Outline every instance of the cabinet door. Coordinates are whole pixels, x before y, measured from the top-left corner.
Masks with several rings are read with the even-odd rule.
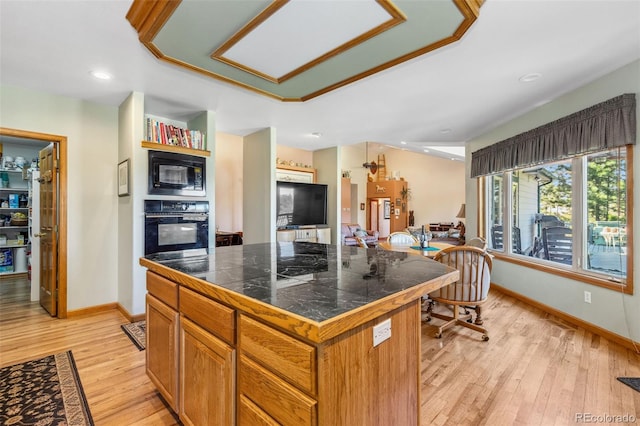
[[[180,420],[186,425],[201,425],[206,426],[233,425],[235,421],[235,349],[206,331],[185,317],[181,317],[180,342]]]
[[[146,321],[147,325],[146,370],[147,374],[170,406],[174,411],[178,412],[178,327],[178,312],[172,309],[151,295],[147,294],[146,299]]]
[[[317,242],[323,244],[331,244],[331,228],[318,228],[317,231]]]
[[[294,230],[281,230],[276,232],[276,241],[279,242],[292,242],[296,240],[296,231]]]

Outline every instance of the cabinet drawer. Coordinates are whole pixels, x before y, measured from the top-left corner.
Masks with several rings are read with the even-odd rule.
[[[263,411],[280,424],[287,426],[316,425],[317,405],[315,401],[261,366],[241,354],[239,370],[239,393],[252,401]]]
[[[239,426],[279,426],[279,423],[262,410],[244,395],[240,395],[239,399],[238,422]]]
[[[316,368],[316,352],[314,347],[297,340],[281,332],[241,314],[240,319],[240,338],[239,347],[244,353],[249,355],[272,371],[280,375],[301,389],[311,394],[316,394],[315,372]]]
[[[178,285],[175,283],[161,276],[147,270],[146,277],[147,292],[163,302],[172,308],[176,310],[178,309]]]
[[[234,310],[184,287],[180,287],[179,291],[180,313],[190,319],[201,327],[232,345],[235,345],[235,312]]]

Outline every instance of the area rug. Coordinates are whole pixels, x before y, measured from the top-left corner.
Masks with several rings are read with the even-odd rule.
[[[137,322],[121,325],[121,327],[125,333],[138,348],[140,350],[144,350],[146,346],[146,321],[142,320]]]
[[[616,379],[627,385],[638,392],[640,392],[640,377],[635,378],[633,377],[619,377]]]
[[[94,425],[71,351],[49,356],[39,359],[1,368],[0,377],[0,425],[64,425],[77,426]]]

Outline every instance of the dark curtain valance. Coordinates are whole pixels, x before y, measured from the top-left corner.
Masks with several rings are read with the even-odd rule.
[[[636,143],[636,105],[635,94],[624,94],[539,127],[484,148],[472,153],[471,168],[471,178],[497,173],[512,169],[527,167],[542,163],[556,161],[593,152],[601,151]]]

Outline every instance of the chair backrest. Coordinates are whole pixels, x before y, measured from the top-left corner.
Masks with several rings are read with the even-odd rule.
[[[503,225],[494,225],[491,230],[492,234],[492,248],[500,250],[504,248],[503,237]],[[513,226],[512,229],[512,245],[514,253],[522,254],[521,245],[521,235],[520,228]]]
[[[542,232],[545,259],[569,265],[572,263],[572,229],[567,227],[549,227],[543,229]]]
[[[477,247],[463,246],[453,246],[442,250],[435,255],[434,260],[457,269],[460,273],[460,279],[456,282],[442,288],[434,292],[430,293],[431,296],[453,301],[461,302],[482,302],[487,298],[490,286],[490,277],[492,266],[492,261],[490,255],[485,251]]]
[[[474,237],[467,241],[466,241],[465,245],[479,248],[483,250],[487,250],[487,243],[485,239],[481,237]]]
[[[368,246],[365,240],[361,237],[355,237],[356,241],[358,246],[364,248],[368,248]]]
[[[419,244],[419,240],[411,234],[403,231],[395,232],[390,234],[387,238],[387,242],[390,244],[403,245],[415,245]]]

